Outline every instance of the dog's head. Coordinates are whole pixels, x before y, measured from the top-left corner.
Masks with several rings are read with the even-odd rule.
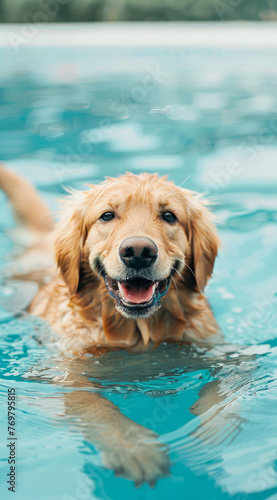
[[[56,256],[58,266],[71,294],[77,294],[82,285],[80,280],[82,261],[88,265],[92,281],[97,277],[104,280],[109,294],[113,297],[117,310],[127,318],[149,317],[161,306],[161,300],[167,293],[173,276],[182,277],[182,283],[197,291],[202,292],[212,272],[219,241],[209,212],[201,198],[190,191],[176,186],[164,178],[160,178],[156,175],[142,174],[138,176],[129,173],[118,178],[110,178],[101,184],[90,187],[89,191],[73,193],[66,205],[65,211],[56,231]],[[86,284],[90,278],[86,272]]]

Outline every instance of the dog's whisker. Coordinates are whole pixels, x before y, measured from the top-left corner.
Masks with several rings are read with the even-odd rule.
[[[173,196],[184,183],[185,185],[185,181],[186,183],[187,181],[191,176],[191,174],[189,175],[174,189],[166,198],[166,200],[169,196]]]
[[[172,277],[172,280],[174,284],[176,291],[178,299],[179,298],[178,289],[176,282],[174,279],[173,275]]]
[[[188,181],[192,174],[189,174],[176,188],[173,192],[172,194],[174,194],[174,191],[175,193],[178,189],[179,188]]]
[[[184,280],[184,278],[178,270],[174,267],[171,269],[174,271]],[[173,279],[173,276],[172,277]]]
[[[188,264],[186,262],[185,265],[190,271],[194,277],[197,282],[197,280],[195,274]]]
[[[101,274],[104,270],[104,266],[100,266],[100,268],[97,278],[98,280]]]

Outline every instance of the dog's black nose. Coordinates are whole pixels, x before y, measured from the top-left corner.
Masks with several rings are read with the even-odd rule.
[[[142,237],[131,237],[125,239],[122,243],[119,249],[120,258],[124,263],[127,267],[130,267],[138,270],[139,269],[150,267],[156,261],[158,254],[158,250],[155,244],[151,239]]]

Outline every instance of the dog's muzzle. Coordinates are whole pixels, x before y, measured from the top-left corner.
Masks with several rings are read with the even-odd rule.
[[[167,293],[171,280],[171,274],[165,279],[159,282],[155,277],[155,272],[153,267],[157,260],[158,256],[158,248],[151,239],[142,237],[131,237],[125,239],[122,243],[119,249],[119,256],[125,267],[124,277],[118,280],[110,278],[103,268],[101,273],[104,278],[108,290],[110,294],[116,301],[116,307],[124,316],[129,318],[142,317],[148,317],[154,313],[161,305],[160,300]]]

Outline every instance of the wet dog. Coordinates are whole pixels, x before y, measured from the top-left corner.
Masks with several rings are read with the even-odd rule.
[[[117,178],[110,178],[98,185],[90,185],[88,191],[74,192],[64,201],[61,219],[56,228],[48,212],[38,195],[24,180],[2,167],[0,173],[0,185],[8,195],[17,212],[33,230],[39,232],[40,246],[44,247],[53,238],[57,271],[50,282],[42,287],[30,306],[30,312],[46,319],[61,337],[63,348],[77,354],[98,347],[138,349],[165,341],[189,341],[202,342],[220,332],[203,292],[206,284],[211,275],[218,249],[219,241],[211,214],[202,198],[195,193],[177,186],[163,178],[148,174],[134,175],[129,173]]]
[[[63,351],[75,354],[69,368],[67,359],[62,363],[68,375],[60,383],[76,389],[64,395],[65,413],[82,419],[84,436],[101,450],[104,464],[121,475],[140,484],[145,481],[153,485],[158,478],[168,473],[170,464],[165,447],[160,444],[155,433],[127,418],[110,402],[102,396],[92,382],[78,372],[84,373],[84,354],[97,354],[116,349],[142,350],[165,341],[202,343],[219,337],[219,329],[203,292],[206,284],[212,273],[219,243],[212,216],[201,196],[180,187],[156,175],[142,174],[138,176],[129,173],[117,178],[111,178],[82,192],[73,191],[64,202],[60,222],[56,225],[40,196],[26,181],[6,168],[0,166],[0,187],[6,192],[20,221],[32,235],[32,243],[23,256],[11,265],[9,277],[38,282],[39,289],[28,311],[47,320],[59,337],[59,346]],[[52,246],[57,268],[48,267]],[[75,374],[71,367],[79,358],[80,367]]]

